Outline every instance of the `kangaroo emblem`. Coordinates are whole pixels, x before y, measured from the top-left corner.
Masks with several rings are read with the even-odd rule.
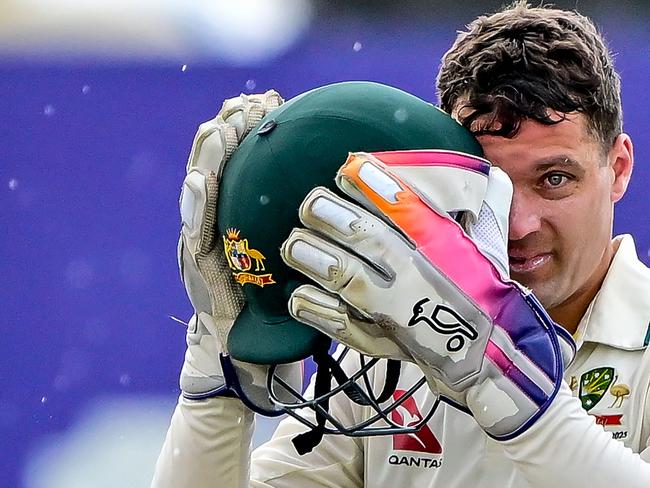
[[[413,315],[407,324],[409,327],[414,326],[421,322],[425,323],[438,333],[451,336],[445,345],[448,352],[456,352],[462,349],[465,345],[466,340],[472,341],[478,339],[478,334],[477,330],[461,317],[456,311],[449,307],[438,303],[429,317],[423,315],[424,311],[423,305],[431,300],[426,297],[416,302],[413,308]]]

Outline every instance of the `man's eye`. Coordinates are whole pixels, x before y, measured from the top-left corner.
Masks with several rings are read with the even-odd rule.
[[[550,187],[557,187],[561,186],[566,183],[568,179],[567,175],[556,173],[551,173],[545,177],[546,184]]]

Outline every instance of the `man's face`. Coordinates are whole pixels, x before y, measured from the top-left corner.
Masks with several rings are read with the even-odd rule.
[[[584,115],[569,115],[567,119],[555,125],[546,126],[531,120],[524,121],[517,136],[511,139],[494,136],[480,136],[479,140],[488,160],[505,171],[513,181],[514,191],[510,215],[509,242],[510,269],[512,278],[532,289],[547,310],[551,311],[577,297],[595,294],[605,274],[612,255],[611,237],[612,233],[613,203],[621,197],[616,191],[617,176],[614,161],[618,159],[615,149],[606,154],[599,143],[587,132]]]

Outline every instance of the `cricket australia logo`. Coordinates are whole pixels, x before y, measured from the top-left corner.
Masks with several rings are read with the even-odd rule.
[[[630,395],[630,387],[623,383],[617,383],[618,377],[613,367],[602,367],[589,370],[581,375],[579,391],[579,397],[582,403],[583,408],[596,418],[596,423],[605,427],[622,425],[624,413],[610,413],[609,409],[620,409],[623,405],[624,399]],[[623,439],[627,437],[627,431],[622,430],[613,433],[614,439]],[[610,395],[615,398],[611,404],[599,403],[605,397],[608,390]]]
[[[583,408],[588,411],[598,404],[614,381],[614,369],[611,367],[603,367],[593,369],[582,374],[580,381],[579,395]]]
[[[255,249],[250,249],[247,238],[241,238],[239,230],[231,228],[227,230],[227,235],[223,236],[224,248],[228,264],[231,269],[236,280],[242,286],[247,283],[251,283],[261,287],[267,285],[277,283],[272,279],[272,274],[257,274],[255,273],[265,271],[264,261],[266,258],[261,252]],[[251,271],[254,263],[255,269]]]
[[[438,333],[451,336],[445,345],[448,352],[455,352],[459,351],[465,346],[466,340],[472,341],[478,338],[478,331],[459,315],[456,311],[449,307],[438,303],[429,317],[424,314],[424,305],[431,300],[425,297],[417,302],[413,307],[413,314],[407,326],[414,326],[421,322],[425,323]]]

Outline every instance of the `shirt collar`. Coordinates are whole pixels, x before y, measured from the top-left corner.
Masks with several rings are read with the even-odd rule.
[[[584,342],[595,342],[626,350],[636,350],[646,348],[650,339],[650,270],[637,257],[634,241],[631,235],[624,235],[614,238],[618,247],[600,290],[590,304],[578,327],[575,335],[578,348]]]

